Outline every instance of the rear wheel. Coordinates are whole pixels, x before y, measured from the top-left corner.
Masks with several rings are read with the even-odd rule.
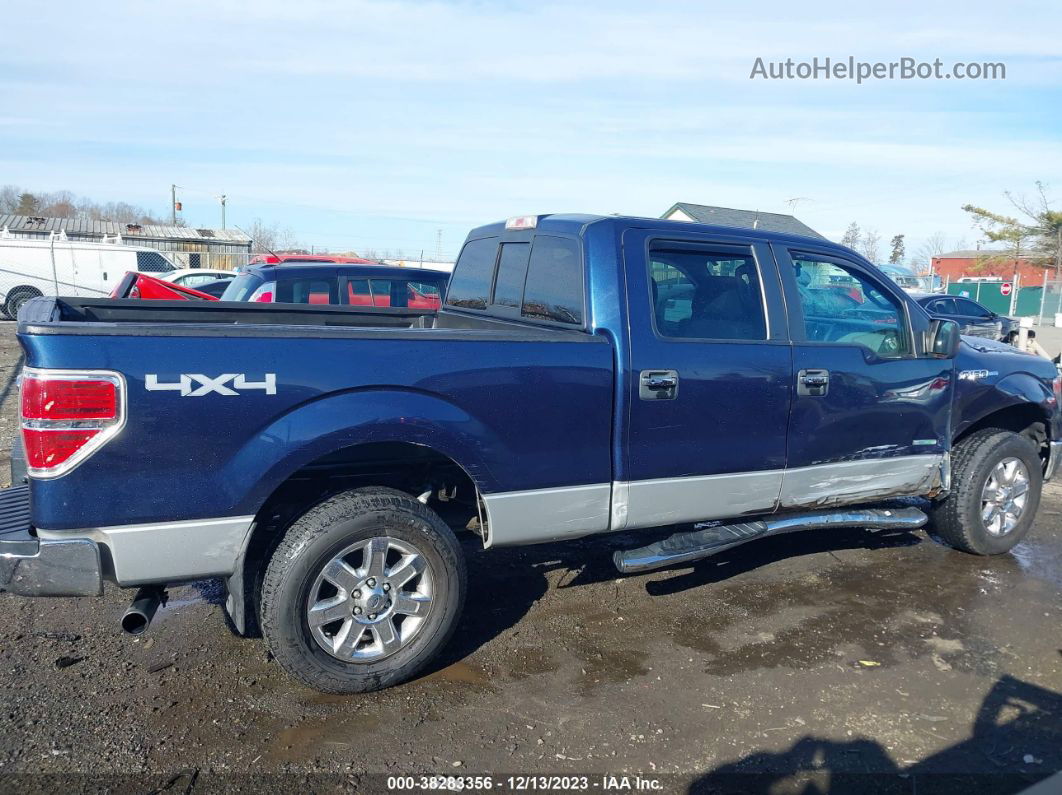
[[[268,564],[262,588],[261,615],[263,633],[276,660],[290,674],[314,689],[334,693],[364,692],[384,688],[411,678],[436,655],[452,634],[461,612],[465,589],[465,569],[460,547],[451,530],[435,513],[405,493],[390,489],[372,488],[343,492],[312,508],[290,527]]]
[[[946,498],[935,503],[931,511],[932,527],[949,545],[964,551],[981,555],[1001,554],[1011,549],[1025,537],[1034,521],[1042,489],[1042,467],[1035,445],[1030,440],[1015,433],[998,429],[985,429],[976,432],[957,443],[953,452],[952,491]]]
[[[13,289],[9,292],[3,308],[4,312],[12,319],[17,319],[19,309],[29,300],[36,297],[40,297],[43,294],[37,288],[26,286],[20,286]]]

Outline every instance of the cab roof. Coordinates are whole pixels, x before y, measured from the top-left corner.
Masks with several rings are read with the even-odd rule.
[[[478,227],[469,232],[468,239],[521,232],[551,232],[574,235],[581,235],[587,227],[610,224],[620,228],[635,228],[665,231],[706,233],[734,237],[746,237],[750,240],[765,240],[810,245],[849,251],[843,247],[824,238],[777,232],[761,228],[735,227],[656,218],[647,218],[634,216],[579,214],[538,214],[535,229],[517,230],[506,228],[506,221],[500,221]]]

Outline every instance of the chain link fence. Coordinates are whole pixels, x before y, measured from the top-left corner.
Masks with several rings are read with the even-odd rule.
[[[163,278],[178,269],[202,269],[205,273],[177,276],[176,283],[191,287],[203,282],[208,270],[232,271],[247,265],[251,256],[249,252],[242,252],[177,249],[164,251],[119,243],[16,238],[0,239],[0,319],[15,318],[24,301],[40,296],[106,297],[127,272],[136,271]]]
[[[1062,280],[1051,280],[1044,283],[1042,296],[1039,309],[1038,324],[1062,327]]]

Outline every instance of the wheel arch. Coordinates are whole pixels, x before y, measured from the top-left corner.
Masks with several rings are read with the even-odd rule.
[[[291,524],[307,510],[341,491],[366,486],[387,486],[419,498],[424,502],[442,500],[449,503],[455,517],[468,516],[473,528],[481,532],[486,512],[481,510],[480,486],[468,467],[450,454],[428,444],[397,439],[385,440],[373,437],[329,451],[288,471],[287,476],[275,486],[255,513],[255,519],[232,574],[226,579],[227,593],[226,610],[236,630],[243,635],[257,635],[257,607],[260,594],[261,576],[272,553]]]
[[[1052,412],[1053,392],[1039,378],[1027,373],[1016,373],[1003,378],[994,387],[967,406],[968,415],[957,426],[953,440],[954,444],[980,430],[987,428],[998,428],[1015,432],[1030,438],[1039,446],[1045,445],[1049,435]]]

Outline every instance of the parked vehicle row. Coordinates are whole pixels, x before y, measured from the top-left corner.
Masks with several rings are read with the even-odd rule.
[[[410,308],[410,289],[367,290],[369,303],[352,307],[356,278],[309,275],[316,266],[256,265],[229,286],[243,301],[162,302],[81,298],[36,299],[22,309],[17,334],[25,355],[20,414],[30,485],[0,493],[0,587],[24,595],[99,595],[105,580],[139,590],[122,625],[134,633],[146,629],[167,585],[208,577],[226,578],[228,612],[240,633],[259,627],[276,661],[297,680],[327,692],[367,692],[411,678],[437,654],[455,630],[466,597],[465,564],[453,529],[471,528],[491,548],[669,526],[614,555],[621,573],[687,563],[755,539],[812,527],[916,528],[928,522],[946,543],[979,556],[1007,552],[1030,531],[1042,489],[1062,458],[1062,381],[1051,363],[989,339],[961,338],[956,322],[934,317],[865,259],[826,240],[754,230],[615,216],[525,216],[470,232],[437,312]],[[881,506],[895,497],[923,497],[929,508]],[[301,303],[251,302],[269,292]],[[306,278],[284,287],[285,270]]]
[[[138,273],[128,273],[111,293],[111,298],[132,298],[150,300],[192,300],[403,308],[432,312],[438,310],[449,275],[444,272],[424,269],[391,267],[374,264],[344,264],[324,261],[266,264],[249,266],[233,278],[201,282],[194,288]]]

